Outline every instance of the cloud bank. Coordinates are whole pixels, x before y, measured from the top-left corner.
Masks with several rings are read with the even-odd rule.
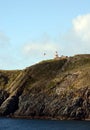
[[[72,27],[69,31],[68,30],[66,34],[64,34],[62,42],[64,43],[64,53],[68,55],[69,53],[69,55],[84,53],[90,53],[90,14],[85,14],[87,15],[80,15],[73,19],[72,22]]]

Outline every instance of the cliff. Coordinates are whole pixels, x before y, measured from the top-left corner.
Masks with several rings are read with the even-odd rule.
[[[62,59],[54,60],[43,61],[37,64],[27,68],[23,70],[6,71],[2,70],[0,72],[0,116],[7,116],[25,118],[40,118],[61,119],[72,119],[81,120],[90,119],[90,55],[88,54],[86,55],[78,55],[71,57],[67,57]]]

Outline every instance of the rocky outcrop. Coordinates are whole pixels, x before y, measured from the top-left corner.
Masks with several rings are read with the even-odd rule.
[[[69,57],[65,59],[46,61],[40,63],[33,66],[29,67],[24,70],[18,72],[11,72],[9,73],[13,73],[12,81],[11,83],[11,78],[7,73],[9,72],[2,72],[7,78],[7,83],[3,85],[2,89],[0,91],[0,115],[3,116],[8,116],[24,118],[40,118],[61,119],[59,120],[68,119],[81,120],[90,119],[90,81],[89,79],[90,75],[89,70],[90,72],[90,55],[78,55],[73,57]]]
[[[79,95],[80,93],[80,90],[68,92],[67,93],[66,95],[59,94],[61,95],[56,95],[56,94],[52,96],[52,95],[50,96],[45,94],[35,95],[32,96],[31,94],[27,95],[27,96],[23,94],[19,99],[19,109],[15,112],[15,116],[26,117],[24,116],[28,117],[30,116],[34,118],[35,117],[48,117],[58,119],[76,119],[80,120],[82,119],[86,119],[90,118],[90,90],[88,87],[86,92],[85,89],[82,89],[81,91],[83,94],[84,95]],[[78,94],[77,98],[75,95],[75,94]]]
[[[0,90],[0,105],[7,99],[9,95],[6,91],[2,90]]]

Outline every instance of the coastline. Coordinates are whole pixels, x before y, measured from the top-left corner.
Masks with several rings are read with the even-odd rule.
[[[43,116],[39,117],[41,116],[32,116],[34,117],[30,116],[17,116],[9,115],[7,116],[6,117],[6,118],[19,119],[32,119],[45,120],[53,120],[60,121],[58,120],[62,121],[67,120],[67,121],[71,120],[76,121],[90,121],[90,119],[86,118],[87,119],[78,119],[72,118],[68,118],[62,117],[64,118],[59,117],[53,118],[55,117]],[[4,117],[3,115],[2,117]]]

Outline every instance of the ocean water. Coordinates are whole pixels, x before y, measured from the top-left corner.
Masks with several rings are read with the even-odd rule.
[[[4,118],[0,118],[0,130],[90,130],[90,121],[60,121],[44,120],[39,120],[23,119],[16,119]]]

